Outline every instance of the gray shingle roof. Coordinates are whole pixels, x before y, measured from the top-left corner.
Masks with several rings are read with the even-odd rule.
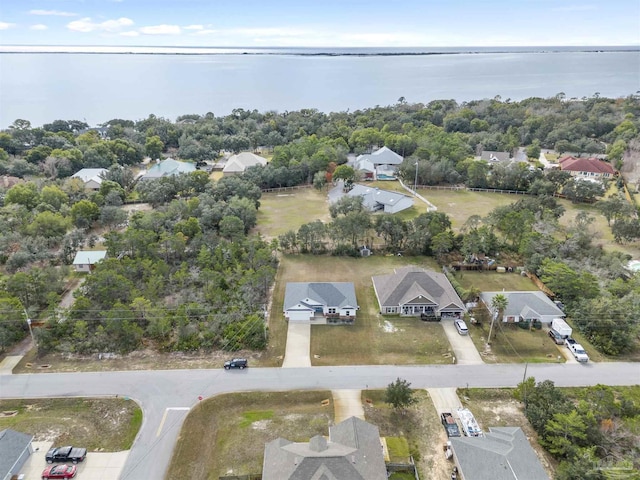
[[[521,316],[524,318],[531,318],[539,316],[537,315],[564,317],[565,315],[542,291],[515,291],[507,292],[501,291],[499,292],[481,292],[480,297],[484,304],[491,310],[492,299],[495,295],[502,294],[507,298],[508,303],[503,316]],[[536,314],[532,316],[532,312]]]
[[[386,480],[387,474],[377,427],[355,417],[352,417],[329,429],[329,441],[320,436],[313,437],[309,443],[293,443],[280,438],[266,444],[263,465],[262,480]]]
[[[88,264],[92,265],[102,260],[106,257],[107,250],[87,251],[82,250],[77,252],[73,261],[73,265],[84,265]]]
[[[32,435],[26,434],[10,429],[0,431],[0,461],[0,478],[5,478],[14,469],[17,461],[33,439]]]
[[[243,172],[249,167],[257,165],[267,165],[267,159],[249,152],[242,152],[229,158],[223,169],[223,173],[239,173]]]
[[[451,306],[464,310],[464,304],[453,288],[444,274],[412,266],[397,269],[392,275],[376,276],[372,277],[379,303],[381,308],[387,306],[397,306],[410,303],[417,298],[417,303],[433,303],[438,305],[438,310]]]
[[[332,307],[351,307],[356,308],[357,304],[354,285],[350,282],[314,282],[310,283],[300,282],[290,282],[286,284],[284,304],[283,308],[286,311],[295,307],[299,304],[305,306],[322,305]]]
[[[462,476],[467,480],[550,480],[548,476],[520,427],[491,427],[484,437],[450,437],[452,448],[459,465]]]
[[[396,205],[403,197],[412,198],[407,195],[393,191],[382,190],[376,187],[369,187],[364,185],[355,184],[351,190],[346,194],[350,197],[362,197],[363,201],[363,206],[371,210],[376,208],[377,205]]]
[[[358,161],[363,159],[371,162],[375,165],[387,164],[390,165],[398,165],[402,163],[404,159],[403,157],[385,146],[379,149],[371,154],[366,154],[358,156],[357,159]]]
[[[195,164],[188,162],[183,162],[170,158],[164,160],[151,166],[142,178],[147,179],[153,179],[168,176],[194,172],[196,168]]]

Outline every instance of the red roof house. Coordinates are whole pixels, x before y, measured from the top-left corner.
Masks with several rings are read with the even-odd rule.
[[[595,179],[600,178],[609,178],[615,174],[615,171],[610,163],[608,163],[596,158],[578,158],[569,156],[561,158],[558,162],[561,170],[570,172],[574,176],[578,176]]]

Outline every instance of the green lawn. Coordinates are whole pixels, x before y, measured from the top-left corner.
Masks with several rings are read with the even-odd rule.
[[[222,395],[205,400],[189,412],[176,445],[166,478],[177,479],[188,479],[203,478],[216,479],[224,475],[261,474],[265,443],[280,437],[296,442],[306,442],[315,435],[328,435],[328,426],[333,420],[333,404],[330,391],[293,392],[243,393]]]
[[[549,337],[545,330],[529,330],[520,328],[513,324],[496,323],[494,327],[497,331],[495,335],[488,350],[486,345],[490,327],[490,321],[485,318],[480,325],[470,325],[470,335],[476,347],[486,363],[554,363],[566,361],[556,345]]]
[[[260,200],[261,205],[258,213],[256,231],[268,238],[273,238],[283,234],[290,230],[297,231],[301,225],[317,220],[330,221],[326,190],[317,190],[313,188],[307,188],[275,193],[264,193]]]
[[[409,265],[417,265],[427,268],[438,268],[433,259],[425,257],[407,258],[392,256],[373,256],[366,258],[355,258],[300,255],[283,255],[279,269],[270,320],[269,360],[265,360],[264,364],[280,365],[286,343],[286,322],[282,314],[283,299],[287,282],[331,281],[336,282],[354,282],[357,300],[360,308],[354,325],[312,325],[311,342],[312,364],[317,365],[449,363],[450,346],[440,324],[423,322],[414,318],[383,317],[378,314],[379,309],[372,285],[371,276],[392,273],[394,268]]]
[[[498,273],[495,271],[460,271],[452,273],[463,288],[467,290],[472,287],[476,287],[482,291],[500,291],[504,290],[519,291],[534,291],[538,289],[532,281],[528,277],[513,273]]]

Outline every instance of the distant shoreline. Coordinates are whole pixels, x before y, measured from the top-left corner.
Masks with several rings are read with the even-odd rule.
[[[548,47],[443,47],[366,48],[362,47],[346,48],[312,48],[300,47],[296,48],[276,47],[163,47],[119,46],[39,46],[17,45],[0,45],[0,53],[11,54],[110,54],[133,55],[212,55],[298,56],[311,57],[365,57],[454,55],[467,55],[527,53],[536,54],[563,53],[617,53],[640,52],[640,46],[613,46],[571,47],[564,46]]]

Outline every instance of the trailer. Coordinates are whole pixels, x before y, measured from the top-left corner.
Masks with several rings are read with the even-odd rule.
[[[560,337],[564,339],[571,336],[572,332],[572,328],[566,323],[564,319],[560,318],[554,318],[551,323],[551,330],[555,331]]]
[[[479,437],[484,436],[482,431],[479,426],[474,416],[468,409],[464,408],[459,408],[457,411],[463,431],[466,436],[473,437]]]

